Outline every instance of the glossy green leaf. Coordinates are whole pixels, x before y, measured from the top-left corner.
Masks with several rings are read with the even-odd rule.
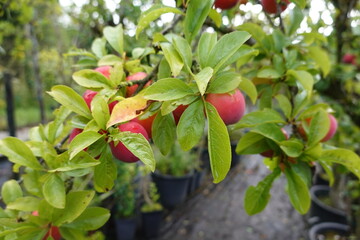
[[[308,139],[308,146],[312,146],[316,144],[324,138],[327,134],[329,130],[330,126],[330,120],[327,112],[323,110],[319,110],[314,116],[311,120],[308,135],[307,133]]]
[[[9,204],[12,202],[16,201],[16,199],[20,198],[24,195],[23,194],[22,190],[18,182],[14,180],[9,180],[5,182],[4,182],[2,186],[1,193],[2,199],[5,204]]]
[[[302,142],[298,139],[291,139],[284,141],[280,142],[280,148],[285,152],[287,156],[292,157],[297,157],[301,155],[304,149],[304,146]]]
[[[230,168],[231,162],[231,153],[230,140],[227,129],[223,121],[220,117],[215,107],[206,101],[206,113],[208,120],[208,145],[212,175],[214,179],[214,183],[218,183],[222,181],[226,176]]]
[[[124,45],[123,28],[121,24],[120,24],[115,27],[107,26],[103,29],[103,32],[104,36],[114,50],[115,49],[118,53],[122,54],[124,49]]]
[[[274,171],[257,184],[257,186],[249,186],[245,193],[244,204],[245,211],[246,211],[248,215],[253,215],[258,213],[264,210],[269,201],[271,196],[270,194],[270,190],[275,179],[279,176],[281,172],[279,168],[276,168]]]
[[[250,38],[250,34],[246,32],[242,31],[237,31],[225,35],[218,41],[209,54],[208,60],[205,66],[209,66],[213,68],[215,73],[216,72],[222,67],[226,65],[225,63],[228,63],[229,59],[231,59],[233,55],[237,53],[237,52],[243,44],[246,41]]]
[[[306,7],[307,1],[305,0],[292,0],[290,1],[296,4],[296,5],[302,9],[304,9]]]
[[[138,22],[136,32],[136,38],[138,38],[139,34],[153,22],[163,14],[167,13],[184,14],[179,9],[165,6],[161,5],[155,5],[147,11],[143,13],[142,14]]]
[[[290,22],[289,27],[287,32],[289,36],[294,34],[300,26],[302,21],[303,21],[304,17],[304,15],[301,9],[297,7],[295,7],[290,13]],[[301,1],[303,0],[299,0],[297,1]]]
[[[291,116],[292,110],[292,105],[290,101],[285,95],[279,94],[280,95],[276,95],[275,98],[277,100],[280,107],[287,119],[288,117],[288,120]]]
[[[308,48],[309,53],[309,57],[315,61],[318,66],[322,71],[325,77],[326,76],[327,76],[331,69],[331,64],[329,56],[327,52],[321,48],[316,46],[313,46]]]
[[[170,78],[171,76],[171,70],[169,65],[165,58],[162,58],[160,62],[158,73],[157,78],[158,76],[158,79]]]
[[[202,34],[200,38],[197,50],[197,54],[199,59],[199,61],[201,68],[205,68],[208,60],[209,54],[217,42],[217,32],[211,33],[206,32]]]
[[[102,129],[106,129],[106,125],[110,117],[110,112],[109,107],[107,103],[104,98],[98,94],[93,98],[93,99],[91,102],[91,112],[94,119],[98,126]]]
[[[152,127],[152,137],[155,144],[159,149],[160,151],[164,156],[168,154],[172,147],[174,143],[176,136],[176,127],[174,119],[172,115],[172,113],[162,116],[161,114],[157,114],[157,115],[154,120]]]
[[[173,44],[176,50],[181,57],[183,62],[187,68],[188,72],[191,72],[192,62],[192,51],[191,47],[187,41],[184,38],[177,36],[173,38]]]
[[[107,147],[102,153],[99,159],[100,163],[100,164],[95,167],[94,172],[94,183],[96,191],[101,192],[106,192],[112,189],[114,185],[114,182],[117,176],[117,168],[112,155],[111,151],[109,147]]]
[[[331,162],[327,162],[320,160],[318,160],[318,162],[324,170],[329,180],[329,185],[332,186],[333,186],[333,185],[335,181],[334,172],[333,174],[332,164]]]
[[[291,164],[291,167],[295,174],[296,174],[302,178],[308,187],[309,189],[312,185],[312,180],[313,174],[311,168],[308,163],[302,161],[299,161],[295,164]]]
[[[277,124],[271,123],[265,123],[255,126],[251,131],[259,134],[263,136],[276,142],[280,142],[286,140],[286,137],[281,129]]]
[[[117,134],[116,140],[118,140],[131,152],[145,164],[151,171],[155,171],[155,164],[156,164],[153,152],[151,147],[148,141],[143,135],[139,133],[125,132],[120,132],[118,136]]]
[[[78,153],[82,151],[89,146],[98,140],[103,137],[103,135],[97,132],[91,131],[84,131],[76,136],[71,142],[69,146],[70,158],[71,159],[73,159]]]
[[[288,70],[287,75],[292,76],[300,83],[304,90],[306,90],[308,94],[308,97],[311,96],[313,88],[314,83],[314,79],[312,75],[309,72],[301,70],[300,71],[292,70]]]
[[[262,69],[257,73],[257,77],[260,78],[267,78],[274,79],[282,77],[280,76],[282,75],[275,70],[275,69],[267,67]]]
[[[48,94],[51,96],[58,102],[67,108],[76,113],[80,115],[89,119],[93,118],[92,117],[89,109],[83,98],[72,89],[69,87],[62,85],[57,85],[59,86],[54,86]]]
[[[249,132],[240,138],[236,148],[236,152],[239,154],[258,154],[263,152],[269,149],[266,138],[260,134],[252,132]]]
[[[258,95],[256,87],[253,82],[246,78],[242,78],[238,87],[239,87],[239,89],[246,93],[249,98],[250,98],[252,103],[255,104],[257,99]]]
[[[118,64],[120,63],[121,64],[123,60],[119,57],[115,55],[111,54],[107,55],[106,55],[99,60],[97,65],[100,66],[106,66]]]
[[[64,182],[59,175],[54,173],[55,174],[49,174],[46,179],[42,187],[42,190],[44,197],[48,203],[52,206],[56,208],[61,208],[61,209],[65,208],[65,202],[66,204],[65,197],[66,195],[65,190],[65,186]]]
[[[177,137],[181,147],[185,151],[189,150],[199,143],[204,133],[205,122],[205,118],[203,110],[204,108],[202,100],[197,100],[197,101],[189,105],[182,115],[179,121],[177,128]]]
[[[55,110],[54,113],[56,117],[55,117],[54,121],[53,121],[48,124],[47,135],[49,142],[53,144],[55,141],[59,136],[60,133],[61,135],[61,131],[58,131],[62,128],[61,127],[67,118],[71,113],[71,111],[63,106],[61,106],[61,107]]]
[[[56,160],[54,160],[60,163],[60,164],[57,168],[50,170],[47,171],[51,173],[59,172],[63,172],[92,167],[97,165],[101,163],[100,162],[92,157],[86,152],[82,151],[75,155],[76,156],[70,160],[69,159],[69,153],[65,152],[58,156]],[[106,142],[103,139],[104,143]]]
[[[262,89],[259,93],[259,102],[258,106],[259,110],[270,109],[274,108],[273,107],[273,89],[270,85]]]
[[[84,231],[87,231],[96,230],[102,226],[107,222],[110,217],[110,213],[108,209],[103,208],[99,207],[89,207],[77,218],[70,224],[63,226],[66,227],[80,229]]]
[[[293,117],[295,116],[306,107],[309,101],[308,95],[306,91],[301,91],[295,96],[294,103],[294,107],[292,115]]]
[[[242,30],[250,33],[253,38],[258,42],[261,42],[266,35],[266,34],[262,28],[257,24],[249,22],[246,22],[238,27],[238,30]]]
[[[199,90],[202,96],[203,95],[204,95],[207,88],[209,82],[212,77],[213,71],[213,69],[209,67],[206,67],[197,74],[194,77],[195,80]]]
[[[305,214],[309,210],[311,201],[310,196],[309,190],[305,181],[290,168],[286,168],[285,170],[285,174],[287,179],[288,187],[288,193],[290,201],[294,208],[301,214]]]
[[[349,150],[345,149],[337,148],[339,149],[323,150],[321,155],[320,158],[321,161],[329,163],[337,163],[342,165],[352,172],[360,179],[360,157],[355,153]]]
[[[210,80],[209,86],[206,92],[211,93],[227,93],[234,90],[234,89],[238,88],[238,87],[242,80],[241,76],[238,73],[229,71],[227,71],[216,74],[211,81]]]
[[[173,76],[175,77],[180,74],[181,71],[184,65],[184,63],[181,56],[179,54],[174,47],[174,46],[169,43],[163,42],[164,43],[160,43],[161,48],[166,59],[169,64]]]
[[[188,4],[186,14],[184,22],[184,32],[186,40],[190,43],[191,43],[198,33],[203,25],[213,5],[214,1],[215,0],[202,1],[204,0],[192,0],[188,2]]]
[[[179,79],[173,78],[169,78],[165,79],[162,79],[156,82],[147,88],[143,96],[147,99],[155,100],[160,101],[165,101],[178,99],[189,95],[193,94],[193,92],[191,88],[185,83]]]
[[[310,106],[305,110],[299,114],[298,118],[302,120],[304,120],[308,118],[310,118],[314,115],[319,111],[324,110],[326,111],[329,107],[329,105],[325,103],[318,103],[320,104],[315,104]]]
[[[239,129],[237,128],[251,127],[267,123],[280,123],[284,124],[286,123],[283,119],[281,115],[276,111],[271,109],[265,109],[263,110],[249,113],[242,117],[242,118],[239,122],[235,124],[234,128]]]
[[[38,161],[30,149],[25,143],[18,139],[14,137],[7,137],[1,140],[0,141],[0,153],[8,157],[9,161],[20,165],[39,170],[43,169],[41,165]]]
[[[115,84],[114,84],[107,78],[102,74],[96,71],[87,69],[86,69],[75,72],[72,76],[73,80],[78,84],[86,88],[112,88],[116,86]]]
[[[287,46],[289,41],[288,40],[284,34],[282,33],[280,29],[275,29],[271,35],[273,39],[275,51],[279,53],[282,53],[282,49]]]
[[[96,38],[92,43],[91,48],[92,52],[96,55],[97,58],[100,58],[106,55],[106,40],[103,38]]]
[[[56,209],[54,213],[54,220],[53,224],[56,225],[61,225],[65,223],[69,223],[73,221],[82,214],[87,207],[90,203],[94,196],[95,192],[93,191],[73,191],[69,193],[68,193],[66,197],[66,208],[64,209]]]
[[[25,196],[27,197],[20,197],[18,198],[14,201],[7,204],[7,209],[10,209],[22,211],[33,211],[38,210],[40,202],[39,198],[34,197],[30,196]]]
[[[220,27],[222,23],[222,15],[219,13],[214,9],[210,9],[209,16],[210,19],[214,22],[217,27]]]

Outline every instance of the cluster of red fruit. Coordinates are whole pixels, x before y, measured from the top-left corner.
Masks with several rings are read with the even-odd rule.
[[[245,112],[245,101],[244,97],[240,91],[237,89],[232,93],[217,94],[211,93],[207,94],[206,101],[212,104],[217,110],[220,116],[226,125],[233,124],[239,121]],[[145,119],[136,118],[129,121],[129,122],[118,125],[119,131],[124,132],[128,131],[134,133],[140,133],[149,141],[152,136],[152,125],[156,115],[155,114]],[[110,142],[110,147],[114,156],[121,161],[131,163],[140,160],[133,154],[120,142],[117,144]],[[90,90],[86,90],[83,96],[83,98],[91,111],[91,102],[98,92]],[[189,105],[179,105],[173,112],[174,119],[177,125],[181,116],[188,106]],[[127,81],[131,81],[144,79],[147,75],[146,73],[139,72],[125,78]],[[109,66],[104,66],[95,69],[95,71],[102,73],[105,77],[109,78],[111,67]],[[131,97],[136,91],[139,85],[135,84],[126,88],[126,97]],[[69,139],[70,142],[79,134],[84,130],[76,128],[72,130]],[[118,101],[112,101],[109,105],[110,114]],[[151,82],[150,80],[144,87],[148,86]],[[107,131],[102,131],[103,135]]]
[[[269,14],[276,14],[285,10],[290,2],[288,1],[290,0],[282,0],[278,3],[278,5],[276,0],[261,0],[261,4],[265,12]],[[219,8],[224,10],[226,9],[230,9],[237,5],[238,3],[242,4],[246,4],[248,0],[216,0],[214,4],[216,8]]]
[[[355,66],[357,65],[356,55],[348,53],[344,55],[342,59],[342,62],[346,64],[351,64]]]

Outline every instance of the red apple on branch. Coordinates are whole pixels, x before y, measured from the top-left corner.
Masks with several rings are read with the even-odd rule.
[[[136,73],[127,77],[126,80],[127,81],[132,81],[141,80],[147,77],[147,74],[143,72],[140,72]],[[138,84],[133,84],[135,85],[129,86],[126,89],[126,97],[128,97],[133,96],[137,89],[138,88]],[[144,87],[146,87],[150,85],[151,83],[151,81],[148,81],[145,85]]]
[[[130,121],[132,122],[136,122],[143,126],[145,129],[150,139],[151,137],[152,139],[152,125],[154,120],[156,116],[156,114],[153,115],[145,119],[139,119],[139,117],[138,117]]]
[[[226,9],[230,9],[234,7],[238,2],[240,0],[216,0],[214,5],[215,5],[216,8],[219,8],[224,10]]]
[[[269,14],[274,14],[279,13],[278,10],[278,4],[282,13],[287,7],[290,2],[287,0],[281,0],[280,3],[277,3],[277,0],[261,0],[261,4],[263,8],[264,11]]]
[[[102,66],[100,67],[99,67],[95,69],[94,70],[98,72],[103,74],[106,78],[110,78],[110,70],[113,68],[110,66]]]
[[[337,130],[338,124],[337,120],[336,119],[332,114],[328,114],[328,115],[330,122],[330,126],[329,130],[325,136],[320,142],[325,142],[331,139],[335,134]],[[306,133],[304,128],[302,127],[304,126],[299,126],[298,128],[299,134],[305,138],[303,139],[307,139]],[[305,120],[308,125],[310,125],[312,119],[310,118],[305,119]]]
[[[177,125],[181,116],[188,106],[189,105],[180,105],[172,112],[174,117],[175,122]]]
[[[356,66],[356,55],[347,53],[347,54],[344,55],[342,59],[342,62],[346,64],[351,64]]]

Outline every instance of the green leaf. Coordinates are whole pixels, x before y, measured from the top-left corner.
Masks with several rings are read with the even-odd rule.
[[[215,24],[218,28],[221,26],[222,22],[222,15],[219,13],[214,9],[210,9],[209,16],[209,17]]]
[[[313,175],[310,167],[308,163],[302,161],[298,161],[296,164],[292,164],[291,167],[295,174],[296,174],[302,178],[308,187],[311,187],[312,185],[312,179]]]
[[[249,22],[243,24],[238,27],[238,30],[242,30],[250,33],[253,38],[258,42],[262,42],[263,38],[267,35],[266,34],[262,28],[257,24]]]
[[[240,83],[238,87],[239,87],[239,89],[246,93],[251,100],[253,104],[255,104],[257,99],[258,95],[256,87],[253,82],[246,78],[242,78]]]
[[[177,127],[177,135],[181,148],[185,151],[189,150],[199,143],[204,132],[205,124],[205,118],[203,110],[204,108],[203,104],[201,100],[197,100],[197,101],[189,105],[181,116],[180,120]]]
[[[122,59],[119,57],[115,55],[111,54],[107,55],[106,55],[99,60],[97,65],[100,66],[107,66],[112,65],[110,66],[117,64],[122,63]]]
[[[307,185],[301,176],[297,175],[291,168],[286,168],[285,170],[285,174],[287,179],[288,187],[288,192],[290,200],[291,203],[296,210],[301,214],[305,214],[309,210],[311,201],[309,191]]]
[[[206,66],[209,66],[213,68],[215,73],[224,65],[225,66],[229,59],[231,59],[234,54],[238,51],[245,41],[246,41],[250,38],[250,34],[246,32],[242,31],[237,31],[225,35],[218,41],[209,54],[208,60]]]
[[[162,116],[161,114],[157,114],[157,115],[154,120],[152,127],[152,134],[153,140],[155,144],[159,149],[162,154],[164,156],[168,154],[174,144],[174,143],[176,136],[176,127],[174,119],[172,115],[172,113]]]
[[[174,47],[174,46],[169,43],[163,42],[164,43],[160,43],[161,48],[166,59],[171,69],[172,75],[176,77],[178,75],[179,75],[184,65],[184,63],[181,56],[179,54]]]
[[[2,199],[5,204],[9,204],[15,201],[17,200],[15,199],[21,198],[23,195],[22,189],[21,188],[17,181],[13,180],[7,180],[2,186],[1,193]]]
[[[330,162],[326,162],[321,160],[318,160],[318,162],[322,167],[327,175],[329,180],[329,185],[332,186],[333,186],[335,179],[332,167]]]
[[[65,190],[65,186],[64,182],[61,178],[60,176],[55,173],[54,174],[50,173],[47,177],[42,187],[42,191],[45,199],[51,206],[62,209],[65,208],[65,197],[66,195]]]
[[[110,213],[108,209],[103,208],[99,207],[89,207],[77,218],[70,224],[64,225],[64,227],[67,227],[76,229],[80,229],[83,231],[87,231],[96,230],[101,227],[107,222],[110,217]]]
[[[257,107],[261,110],[263,110],[267,108],[272,109],[273,95],[273,88],[269,85],[268,85],[260,91],[259,96],[259,107]]]
[[[93,198],[96,192],[92,191],[74,191],[69,193],[68,193],[66,197],[66,208],[64,209],[55,209],[54,215],[54,219],[53,223],[56,227],[65,223],[69,223],[73,221],[82,214],[89,204]]]
[[[49,142],[53,144],[57,138],[58,138],[61,133],[59,130],[62,126],[66,119],[71,113],[71,111],[63,106],[62,106],[54,111],[55,116],[56,116],[54,121],[51,122],[47,125],[49,126],[48,129],[47,133]]]
[[[91,48],[92,52],[96,55],[97,58],[100,58],[106,55],[106,47],[105,49],[106,44],[106,40],[102,38],[96,38],[93,42]]]
[[[197,54],[199,59],[199,61],[201,68],[205,68],[208,60],[209,54],[217,42],[217,32],[211,33],[206,32],[202,34],[200,38],[197,50]]]
[[[195,80],[199,90],[202,96],[203,95],[204,95],[208,84],[211,78],[212,78],[213,70],[212,68],[208,67],[206,67],[197,74],[194,77]]]
[[[337,148],[339,149],[323,150],[323,151],[320,157],[320,160],[326,163],[337,163],[342,165],[352,172],[360,179],[360,157],[355,153],[349,150],[345,149]]]
[[[305,8],[307,3],[306,0],[292,0],[290,1],[296,4],[296,5],[302,9],[304,9]]]
[[[213,5],[214,1],[215,0],[202,1],[204,0],[192,0],[188,2],[188,4],[184,22],[184,32],[186,40],[190,43],[191,43],[198,33],[203,25]]]
[[[286,140],[286,137],[281,129],[277,124],[271,123],[263,123],[265,124],[258,125],[251,131],[262,135],[267,138],[272,140],[278,143],[279,142]]]
[[[106,192],[112,189],[114,185],[114,182],[117,176],[117,168],[115,163],[113,159],[111,151],[109,147],[107,147],[102,153],[99,159],[100,163],[100,164],[95,167],[94,172],[94,183],[96,191],[101,192]]]
[[[309,52],[309,57],[313,59],[316,63],[317,65],[322,71],[325,77],[326,76],[327,76],[330,71],[331,67],[331,64],[329,56],[326,51],[325,51],[319,47],[315,46],[313,46],[308,48]]]
[[[329,105],[325,103],[318,103],[320,104],[315,104],[309,107],[300,114],[299,114],[298,118],[302,120],[304,120],[308,118],[310,118],[314,115],[319,111],[321,110],[325,110],[326,111],[329,107]]]
[[[306,107],[309,101],[308,95],[306,91],[300,91],[295,97],[294,103],[294,107],[292,115],[292,117],[296,116],[304,107]]]
[[[278,102],[281,109],[286,117],[287,118],[289,119],[291,117],[292,109],[292,105],[290,101],[285,95],[279,94],[280,95],[276,95],[275,98]]]
[[[153,22],[163,14],[167,13],[184,14],[180,10],[176,8],[168,7],[160,5],[154,5],[152,8],[145,12],[141,15],[137,26],[136,33],[136,38],[138,39],[139,34]]]
[[[1,140],[0,141],[0,153],[8,157],[9,161],[20,165],[39,170],[43,169],[42,168],[41,164],[39,163],[34,155],[30,149],[25,143],[18,139],[14,137],[7,137]]]
[[[118,53],[122,54],[123,53],[124,45],[123,29],[121,24],[119,24],[119,25],[115,27],[107,26],[103,29],[103,32],[104,36],[114,50],[115,49]]]
[[[125,147],[144,163],[151,171],[155,171],[155,164],[156,164],[152,149],[148,141],[143,135],[139,133],[125,132],[120,132],[118,136],[117,134],[116,140],[118,140],[122,142]]]
[[[94,70],[93,70],[86,69],[75,72],[72,76],[73,80],[78,84],[86,88],[112,88],[117,86],[114,84],[107,78],[102,74]]]
[[[37,198],[29,196],[25,196],[27,197],[20,197],[18,198],[14,201],[7,204],[7,209],[10,209],[22,211],[33,211],[38,210],[40,202],[41,201]]]
[[[279,176],[281,172],[279,168],[277,168],[263,180],[258,183],[256,187],[252,186],[248,187],[245,194],[244,203],[244,207],[248,215],[253,215],[258,213],[264,210],[269,201],[271,196],[270,194],[270,190],[275,179]]]
[[[192,62],[192,50],[188,42],[183,38],[179,36],[177,36],[173,38],[173,44],[178,53],[181,57],[183,62],[187,68],[188,72],[192,73],[191,72]]]
[[[319,110],[314,116],[311,120],[310,125],[309,131],[307,135],[308,137],[308,146],[312,146],[316,144],[322,140],[327,134],[329,130],[330,126],[330,120],[328,114],[325,110]]]
[[[84,131],[76,136],[71,142],[69,146],[70,158],[71,159],[72,159],[80,152],[98,140],[103,137],[103,135],[93,131]]]
[[[285,152],[287,156],[292,157],[297,157],[301,155],[303,153],[304,147],[303,143],[298,139],[291,139],[284,141],[280,142],[280,148]]]
[[[242,80],[241,76],[237,72],[226,71],[216,74],[212,80],[210,81],[209,86],[206,92],[211,93],[227,93],[234,90],[234,89],[238,88],[238,87]]]
[[[293,35],[299,28],[304,18],[304,15],[301,9],[297,7],[295,7],[290,13],[290,22],[289,26],[288,31],[287,30],[289,36]],[[302,1],[304,0],[300,0]]]
[[[262,69],[257,73],[257,77],[260,78],[268,78],[273,79],[280,78],[281,76],[280,72],[279,74],[275,69],[268,67]]]
[[[272,34],[271,33],[274,43],[274,47],[277,53],[282,53],[282,49],[288,45],[288,40],[284,34],[278,29],[275,29]]]
[[[106,129],[106,125],[107,123],[110,118],[110,112],[109,107],[104,97],[97,94],[93,99],[91,102],[91,111],[92,115],[98,126],[102,129]]]
[[[263,152],[269,149],[266,138],[260,134],[252,132],[249,132],[240,138],[236,148],[236,152],[239,154],[258,154]]]
[[[69,153],[65,152],[60,155],[59,155],[55,161],[59,162],[62,164],[60,166],[54,169],[50,170],[47,171],[51,173],[70,171],[80,169],[89,168],[98,165],[100,162],[92,157],[86,152],[84,151],[80,151],[70,162],[69,157]]]
[[[160,62],[159,68],[158,75],[157,74],[158,79],[168,78],[171,77],[171,70],[169,65],[165,58],[162,58]]]
[[[92,117],[89,109],[83,98],[72,89],[69,87],[61,85],[56,86],[52,87],[51,92],[47,93],[51,96],[58,102],[67,108],[76,113],[80,115],[89,119],[93,118]]]
[[[210,163],[212,174],[214,179],[214,183],[218,183],[222,181],[226,176],[230,168],[231,162],[231,153],[230,140],[227,129],[223,121],[220,117],[215,107],[206,101],[206,113],[208,120],[208,146],[210,159]]]
[[[179,79],[173,78],[165,78],[167,79],[163,79],[159,80],[147,88],[143,96],[147,99],[155,100],[160,101],[165,101],[178,99],[193,94],[193,92],[191,88],[185,83]]]
[[[314,82],[313,76],[308,72],[306,71],[300,70],[302,71],[291,70],[290,68],[287,73],[288,76],[292,76],[302,85],[303,89],[307,91],[308,97],[310,97],[312,93]]]
[[[284,124],[286,123],[283,119],[281,115],[276,111],[271,109],[265,109],[263,110],[249,113],[242,117],[242,118],[239,122],[235,124],[234,128],[238,129],[240,128],[249,127],[253,127],[261,124],[270,123],[279,123]]]

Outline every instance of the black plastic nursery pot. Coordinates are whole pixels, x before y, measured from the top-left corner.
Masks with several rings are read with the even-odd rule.
[[[151,175],[154,183],[156,184],[160,197],[160,201],[162,205],[166,208],[171,209],[185,201],[187,194],[190,180],[193,176],[193,172],[184,176],[178,177],[167,175],[163,175],[156,172]]]
[[[205,170],[201,169],[202,170],[195,170],[193,176],[191,177],[189,181],[188,192],[189,195],[195,191],[199,188],[203,179],[205,175]]]
[[[141,213],[142,221],[142,226],[143,234],[146,239],[150,239],[155,238],[160,235],[159,234],[160,230],[163,216],[163,211],[161,210],[162,211],[157,211],[151,212]]]
[[[308,239],[311,240],[332,239],[338,239],[340,238],[335,238],[335,236],[345,237],[339,239],[347,239],[347,238],[350,234],[350,226],[349,226],[345,224],[330,222],[324,222],[322,223],[318,223],[311,227],[308,233]]]
[[[136,218],[131,218],[127,219],[114,219],[115,223],[116,231],[116,240],[134,240],[135,238],[136,229],[137,223]]]
[[[321,198],[329,196],[330,188],[329,186],[321,185],[315,185],[310,189],[311,199],[311,206],[309,214],[310,218],[309,219],[309,224],[312,225],[317,223],[326,222],[331,222],[343,224],[347,224],[347,216],[346,212],[343,211],[335,208],[326,204],[322,201],[321,202]]]
[[[235,150],[236,150],[237,143],[236,145],[236,143],[232,143],[231,146],[231,152],[232,156],[231,167],[232,168],[238,165],[240,161],[240,155],[237,154]]]

